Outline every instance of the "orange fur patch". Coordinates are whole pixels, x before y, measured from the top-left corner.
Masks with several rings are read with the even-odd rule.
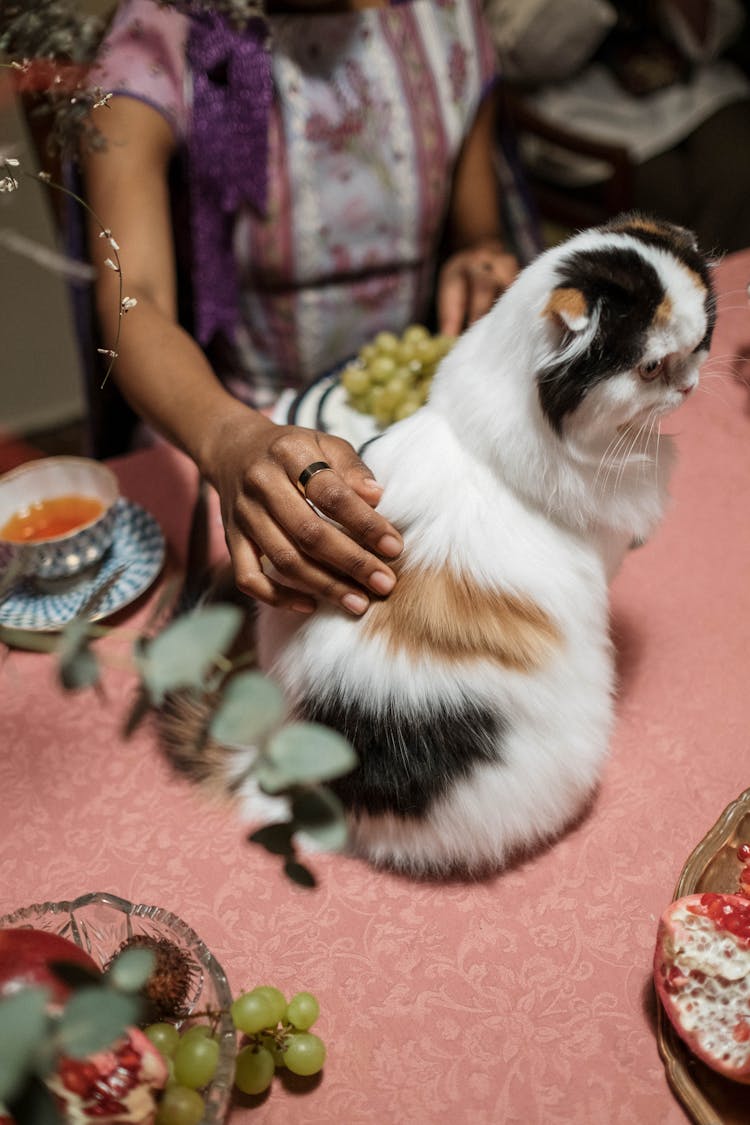
[[[558,629],[546,613],[531,600],[477,585],[472,580],[449,569],[425,570],[414,568],[402,572],[392,594],[385,601],[372,605],[363,624],[367,634],[385,636],[391,651],[404,651],[414,657],[429,653],[450,661],[489,659],[519,671],[530,671],[540,666],[562,639]]]
[[[672,315],[673,309],[673,305],[670,297],[666,295],[657,308],[654,315],[653,322],[656,326],[664,327],[668,323]]]
[[[570,287],[561,287],[553,290],[545,307],[542,315],[549,316],[565,317],[574,320],[588,316],[588,307],[584,295],[580,290]]]

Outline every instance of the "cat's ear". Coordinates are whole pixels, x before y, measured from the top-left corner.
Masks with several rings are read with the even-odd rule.
[[[590,313],[586,299],[582,291],[573,287],[558,287],[553,290],[545,307],[542,314],[574,334],[582,331],[590,324]]]

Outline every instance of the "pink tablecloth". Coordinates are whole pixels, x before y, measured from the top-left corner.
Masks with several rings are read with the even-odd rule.
[[[750,253],[729,258],[720,268],[719,325],[702,389],[668,425],[678,436],[680,456],[669,517],[654,541],[629,557],[613,591],[613,626],[620,654],[619,719],[603,784],[589,815],[557,846],[515,869],[479,884],[417,885],[339,856],[313,859],[321,886],[311,893],[289,885],[275,862],[246,843],[234,813],[169,775],[148,729],[124,743],[118,732],[133,680],[118,666],[106,671],[106,702],[89,693],[61,696],[48,656],[13,653],[2,668],[0,913],[28,903],[102,889],[174,910],[199,932],[223,963],[234,990],[269,981],[290,992],[309,987],[321,1000],[320,1030],[331,1048],[322,1083],[302,1096],[278,1085],[259,1107],[236,1106],[231,1125],[358,1123],[580,1125],[677,1125],[686,1119],[667,1087],[654,1036],[650,968],[656,922],[688,853],[728,802],[750,783],[750,693],[747,682],[747,624],[750,619],[750,401],[746,382],[750,321],[746,295]],[[117,463],[124,491],[159,517],[170,544],[170,571],[182,555],[194,477],[185,459],[163,447]],[[125,654],[129,627],[142,619],[157,590],[117,620],[117,634],[101,646],[113,662]]]

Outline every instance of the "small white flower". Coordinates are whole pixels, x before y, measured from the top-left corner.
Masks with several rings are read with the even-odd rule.
[[[19,182],[12,175],[8,175],[0,179],[0,193],[8,193],[17,190],[19,186]]]
[[[103,107],[108,107],[113,95],[111,92],[103,93],[101,89],[97,88],[95,92],[96,96],[96,99],[93,104],[93,108],[95,109]]]
[[[111,258],[106,258],[104,264],[105,266],[115,272],[120,272],[119,267]]]
[[[24,72],[28,71],[30,67],[30,60],[26,58],[22,62],[14,61],[16,60],[11,61],[10,66],[13,69],[18,70]]]
[[[97,348],[97,352],[109,358],[115,359],[118,357],[118,353],[111,349],[101,348]]]
[[[20,162],[17,158],[8,156],[4,158],[5,167],[19,167]]]
[[[119,251],[120,247],[114,238],[110,236],[108,239],[109,244],[115,251]]]
[[[121,305],[122,311],[124,313],[129,311],[137,305],[137,299],[130,297],[126,297],[122,299]]]
[[[48,172],[42,171],[37,172],[37,178],[41,181],[45,183],[51,183],[51,176]]]
[[[103,228],[99,233],[98,237],[101,238],[107,238],[107,239],[111,237],[111,230],[107,228]]]

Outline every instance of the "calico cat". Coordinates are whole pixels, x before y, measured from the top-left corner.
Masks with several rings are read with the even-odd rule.
[[[384,489],[378,509],[402,531],[404,543],[395,590],[358,619],[324,604],[309,618],[264,606],[249,615],[237,649],[243,653],[256,642],[260,666],[282,684],[293,716],[341,730],[358,752],[359,767],[333,785],[348,811],[351,849],[375,863],[417,874],[468,873],[501,867],[514,853],[556,835],[579,814],[594,789],[605,758],[613,717],[613,656],[608,627],[608,583],[632,543],[646,540],[664,514],[672,453],[671,440],[658,432],[660,420],[694,391],[716,319],[709,266],[688,230],[632,214],[581,234],[542,255],[528,266],[490,312],[459,339],[436,373],[427,405],[368,445],[365,459]],[[211,707],[204,699],[177,695],[161,711],[162,746],[175,767],[225,792],[243,772],[248,752],[220,747],[207,736]],[[251,819],[278,814],[277,803],[246,782],[241,792]],[[225,601],[228,591],[214,586],[213,596]]]
[[[368,446],[365,459],[385,489],[378,509],[402,531],[404,542],[395,591],[358,620],[324,605],[310,618],[261,606],[258,627],[259,661],[285,688],[294,716],[340,730],[360,756],[358,769],[334,786],[349,812],[353,850],[375,862],[414,873],[479,870],[502,865],[514,851],[557,833],[576,816],[594,788],[605,757],[613,718],[613,654],[609,636],[607,584],[631,544],[646,540],[663,516],[671,458],[671,439],[659,435],[659,421],[694,391],[711,339],[715,316],[709,265],[687,230],[634,214],[577,235],[530,264],[486,316],[465,332],[437,370],[427,405]]]

